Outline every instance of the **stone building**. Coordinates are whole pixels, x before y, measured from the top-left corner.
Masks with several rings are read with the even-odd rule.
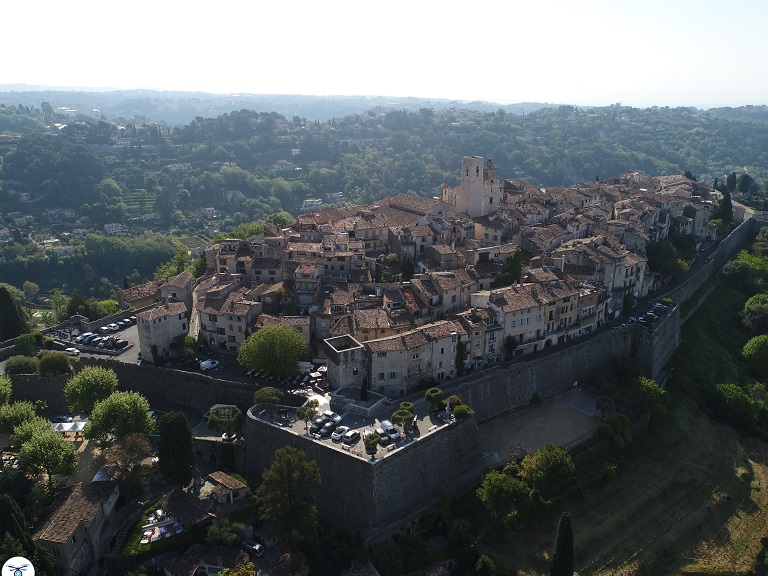
[[[145,361],[154,362],[156,357],[164,359],[172,356],[172,344],[176,341],[181,340],[188,335],[189,325],[187,308],[184,302],[163,300],[165,301],[150,309],[137,314],[137,329],[141,354]]]

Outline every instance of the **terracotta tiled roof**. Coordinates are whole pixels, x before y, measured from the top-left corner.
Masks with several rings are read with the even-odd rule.
[[[214,482],[223,486],[229,490],[239,490],[246,487],[243,483],[222,471],[216,471],[209,474],[208,478]]]
[[[186,305],[182,302],[173,301],[166,304],[160,304],[148,310],[141,312],[136,315],[138,319],[150,321],[167,316],[173,316],[179,314],[187,314]]]
[[[108,500],[117,487],[117,482],[111,481],[84,483],[80,483],[65,488],[56,500],[50,507],[48,516],[33,535],[34,538],[51,542],[66,543],[80,523],[90,523],[94,518],[101,505]]]

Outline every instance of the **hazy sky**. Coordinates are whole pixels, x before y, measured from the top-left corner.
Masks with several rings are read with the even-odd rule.
[[[413,96],[508,103],[528,101],[602,105],[617,103],[640,107],[656,105],[709,107],[725,105],[768,104],[768,77],[764,66],[768,51],[768,2],[761,0],[519,0],[468,2],[420,0],[376,2],[336,0],[261,1],[134,0],[130,2],[37,0],[4,3],[0,12],[4,54],[0,72],[0,84],[29,84],[62,87],[181,90],[229,93]]]

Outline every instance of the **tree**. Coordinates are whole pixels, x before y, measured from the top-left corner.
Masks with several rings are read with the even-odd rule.
[[[425,399],[430,405],[432,411],[436,411],[440,403],[443,399],[444,395],[443,391],[439,388],[434,387],[427,390],[425,394]]]
[[[262,483],[256,491],[255,496],[262,520],[272,523],[289,549],[294,549],[299,537],[313,533],[316,525],[317,515],[314,489],[321,479],[316,461],[307,461],[305,452],[290,446],[285,446],[276,450],[274,459],[269,468],[265,470]]]
[[[261,408],[268,410],[270,417],[273,417],[273,406],[279,402],[283,395],[283,392],[273,387],[264,387],[254,393],[254,403]]]
[[[744,346],[742,350],[742,354],[749,365],[762,377],[768,376],[768,335],[764,334],[759,336],[751,338]]]
[[[34,541],[28,529],[29,525],[17,503],[8,493],[0,493],[0,540],[3,544],[3,551],[5,559],[15,556],[22,556],[30,560],[34,567],[35,573],[44,576],[54,576],[58,573],[51,554],[45,549]],[[13,543],[13,551],[10,555],[6,545],[9,541]]]
[[[726,180],[726,187],[728,193],[732,193],[736,190],[738,178],[736,172],[732,172],[727,175]]]
[[[2,375],[0,378],[0,405],[8,404],[12,395],[12,382],[10,377]]]
[[[457,373],[456,375],[460,377],[464,375],[465,368],[466,344],[461,341],[460,335],[456,347],[456,356],[455,361]]]
[[[25,297],[26,301],[31,300],[39,291],[39,285],[31,281],[25,281],[23,284],[23,290]]]
[[[5,373],[9,375],[14,374],[34,374],[39,372],[39,360],[35,357],[21,356],[18,355],[9,357],[5,364]]]
[[[63,322],[67,317],[67,313],[68,299],[57,289],[52,293],[51,302],[52,310],[55,322],[58,323]]]
[[[740,260],[732,260],[725,264],[725,265],[721,271],[721,277],[727,282],[743,289],[748,289],[752,283],[752,269],[748,262]]]
[[[752,331],[758,333],[768,333],[768,293],[759,293],[751,297],[747,300],[741,313],[742,322]]]
[[[52,351],[47,351],[40,356],[39,361],[39,372],[42,376],[51,377],[68,373],[71,368],[71,362],[70,357],[63,353]]]
[[[211,411],[208,423],[209,426],[213,426],[218,432],[226,435],[227,437],[232,438],[234,434],[239,428],[242,417],[242,413],[238,407],[222,406]]]
[[[11,295],[5,286],[0,286],[0,342],[15,338],[30,331]]]
[[[729,230],[734,221],[733,208],[730,192],[725,192],[719,206],[718,217],[723,222],[725,230]]]
[[[394,424],[399,425],[403,427],[404,431],[411,428],[413,422],[414,414],[406,410],[401,409],[394,412],[392,416],[392,420]]]
[[[505,359],[508,361],[512,360],[514,352],[517,347],[517,342],[511,335],[505,336],[504,343]]]
[[[37,415],[34,404],[28,401],[18,401],[11,404],[5,404],[0,406],[0,431],[8,433],[12,433],[18,425],[26,421],[34,419]]]
[[[629,394],[639,408],[645,410],[649,410],[652,415],[656,415],[665,414],[669,400],[669,394],[664,390],[659,387],[655,380],[649,379],[643,376],[639,376],[631,381]]]
[[[574,550],[572,522],[570,513],[563,512],[560,519],[557,532],[555,549],[553,554],[550,572],[550,576],[573,576],[574,570]]]
[[[274,374],[289,375],[298,373],[298,361],[306,353],[307,345],[302,335],[292,327],[286,326],[268,326],[259,330],[248,338],[243,344],[238,355],[238,361],[241,366],[250,370],[266,370]]]
[[[496,565],[492,559],[488,555],[482,554],[478,559],[474,567],[474,576],[496,576],[497,572]]]
[[[100,447],[105,448],[121,440],[130,434],[140,434],[149,435],[155,427],[155,421],[149,414],[149,404],[145,397],[136,392],[114,392],[106,399],[96,402],[91,413],[90,422],[85,426],[84,434],[87,439],[95,441]]]
[[[44,418],[36,415],[32,418],[21,422],[14,427],[10,437],[10,441],[13,446],[20,447],[33,437],[39,434],[46,433],[52,429],[51,422]]]
[[[318,412],[317,409],[319,405],[318,400],[314,399],[308,401],[302,406],[297,409],[297,417],[305,423],[305,431],[308,431],[309,422],[313,420],[316,416]]]
[[[167,483],[173,486],[185,487],[192,481],[195,458],[194,442],[191,430],[184,414],[178,410],[164,414],[160,419],[158,425],[159,440],[158,445],[158,471]]]
[[[115,370],[95,366],[86,366],[74,376],[68,380],[63,391],[71,412],[91,412],[97,402],[104,400],[117,390],[118,380]]]
[[[73,444],[49,427],[46,432],[35,434],[21,446],[18,456],[18,463],[19,467],[34,474],[44,474],[46,478],[46,490],[49,496],[54,496],[59,486],[58,476],[69,477],[74,473],[77,465],[78,457],[77,452]]]
[[[550,499],[565,489],[571,484],[575,471],[575,467],[571,458],[566,450],[551,443],[545,443],[536,450],[532,456],[528,456],[522,461],[523,477],[544,499]]]
[[[212,524],[208,529],[206,533],[206,543],[210,545],[218,545],[228,547],[236,547],[242,538],[244,528],[244,524],[230,521],[229,519],[225,519],[216,524]]]
[[[31,357],[36,355],[37,349],[35,338],[32,334],[24,334],[17,337],[14,343],[14,351],[19,355],[27,356]]]

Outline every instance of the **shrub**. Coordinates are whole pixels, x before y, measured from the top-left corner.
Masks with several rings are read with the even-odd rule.
[[[434,387],[427,390],[425,394],[425,399],[430,405],[433,411],[438,409],[439,403],[443,400],[444,392],[440,388]]]
[[[453,413],[456,418],[460,420],[464,420],[469,418],[471,414],[470,408],[466,404],[462,404],[453,409]]]
[[[768,376],[768,335],[764,334],[750,339],[745,345],[742,350],[742,354],[751,367],[762,376]]]
[[[43,353],[39,360],[39,371],[41,375],[50,377],[68,373],[71,366],[70,358],[65,353],[49,351],[44,353]]]
[[[34,335],[32,334],[24,334],[17,337],[14,343],[15,352],[19,355],[26,356],[35,356],[37,347]]]
[[[39,370],[39,361],[36,357],[20,356],[12,356],[6,361],[5,370],[5,374],[36,374]]]
[[[411,414],[415,414],[415,407],[413,403],[408,401],[404,401],[400,403],[400,410],[402,410],[410,412]]]

